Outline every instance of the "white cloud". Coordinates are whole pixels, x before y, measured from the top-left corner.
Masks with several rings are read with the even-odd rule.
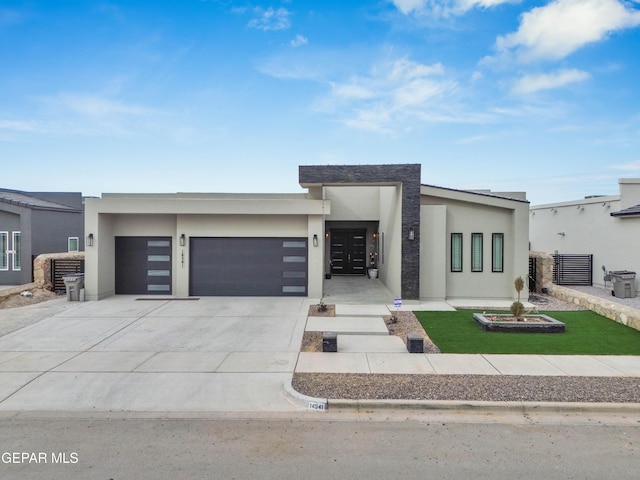
[[[428,15],[438,16],[461,15],[475,8],[481,8],[488,9],[506,3],[518,3],[522,0],[392,0],[392,2],[403,14]]]
[[[251,20],[248,24],[249,27],[265,31],[272,31],[285,30],[289,28],[291,24],[289,19],[290,13],[287,9],[283,8],[274,9],[270,7],[266,10],[260,8],[256,8],[255,11],[258,17]]]
[[[296,48],[307,44],[308,43],[308,39],[302,35],[298,34],[294,39],[292,39],[290,43],[292,47]]]
[[[325,110],[342,112],[342,122],[351,127],[380,132],[389,132],[406,127],[411,119],[426,122],[436,118],[440,121],[447,118],[451,119],[450,108],[445,99],[453,95],[458,87],[456,82],[447,78],[442,64],[424,65],[403,58],[377,65],[371,71],[369,75],[354,77],[347,81],[330,83],[332,89],[329,97],[325,99],[322,105]]]
[[[519,60],[525,62],[540,60],[557,60],[565,57],[588,44],[603,40],[612,32],[640,25],[640,11],[633,9],[619,0],[555,0],[547,5],[533,9],[522,15],[519,29],[515,32],[496,38],[496,48],[501,56],[514,53]]]
[[[575,69],[562,69],[555,72],[546,74],[538,74],[526,75],[518,80],[515,84],[512,90],[513,93],[524,94],[533,93],[540,90],[560,88],[568,84],[587,80],[591,76],[586,72]]]
[[[88,94],[64,93],[53,97],[40,97],[35,99],[45,104],[58,109],[70,111],[82,116],[93,117],[104,117],[112,115],[147,115],[155,112],[150,109],[109,99],[104,97]]]
[[[621,164],[613,165],[613,169],[617,170],[632,172],[636,172],[640,171],[640,160],[630,162]]]

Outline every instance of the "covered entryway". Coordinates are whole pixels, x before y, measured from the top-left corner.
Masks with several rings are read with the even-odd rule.
[[[115,237],[115,294],[133,294],[170,295],[172,291],[172,237]]]
[[[190,237],[190,258],[189,295],[194,296],[307,296],[308,255],[306,238],[260,238],[238,237],[232,238]]]
[[[331,229],[330,235],[331,239],[330,245],[331,273],[341,275],[362,275],[366,274],[367,265],[366,260],[367,245],[366,244],[366,229],[360,229],[349,230],[345,229]]]

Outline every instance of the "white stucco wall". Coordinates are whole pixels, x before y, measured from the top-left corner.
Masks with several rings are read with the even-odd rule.
[[[614,218],[611,213],[640,203],[640,181],[631,182],[627,178],[625,184],[621,183],[621,191],[628,196],[607,196],[583,199],[574,201],[532,206],[530,210],[530,241],[532,250],[550,253],[569,254],[593,254],[593,272],[592,281],[595,286],[604,287],[604,278],[603,265],[608,270],[631,270],[640,275],[640,217]],[[636,276],[636,290],[639,290],[638,276]]]
[[[512,299],[517,296],[512,284],[517,276],[527,277],[528,271],[528,203],[489,195],[423,186],[421,201],[421,231],[423,236],[421,243],[421,297],[428,299],[455,298],[477,298]],[[451,233],[463,233],[463,272],[451,272]],[[471,233],[483,233],[483,272],[471,272]],[[492,272],[492,233],[504,233],[504,272]]]
[[[420,299],[444,301],[448,292],[446,283],[448,263],[447,250],[447,207],[443,205],[422,205],[421,210],[421,217],[420,248],[421,252],[420,259]]]
[[[330,203],[322,200],[310,199],[303,195],[245,195],[193,194],[106,194],[101,198],[87,198],[85,202],[85,233],[94,235],[94,247],[86,247],[85,280],[85,293],[87,300],[97,300],[115,294],[115,236],[169,236],[173,238],[173,293],[178,296],[187,296],[189,288],[189,243],[182,248],[179,244],[179,235],[218,237],[248,236],[261,237],[306,237],[309,243],[309,263],[308,296],[320,297],[322,293],[322,257],[323,215],[330,212]],[[319,247],[313,247],[313,234],[318,235]]]

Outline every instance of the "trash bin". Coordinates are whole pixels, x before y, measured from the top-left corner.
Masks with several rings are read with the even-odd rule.
[[[619,271],[611,271],[610,273],[613,283],[613,289],[612,293],[615,297],[624,298],[629,298],[636,297],[635,282],[635,278],[636,272],[630,271],[623,270]]]
[[[84,274],[78,273],[64,276],[63,280],[65,284],[67,295],[67,301],[80,301],[80,290],[84,288]]]

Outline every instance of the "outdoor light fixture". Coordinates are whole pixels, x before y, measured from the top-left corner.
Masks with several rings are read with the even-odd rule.
[[[313,245],[314,247],[318,247],[318,236],[319,235],[315,234],[313,236]]]
[[[94,242],[94,236],[91,232],[86,238],[86,246],[93,246]]]
[[[558,235],[563,237],[565,236],[565,232],[558,232]]]
[[[186,244],[186,238],[185,234],[181,234],[179,240],[179,242],[180,246],[184,247]]]
[[[412,241],[415,240],[415,231],[414,227],[409,227],[408,234],[408,240]]]

